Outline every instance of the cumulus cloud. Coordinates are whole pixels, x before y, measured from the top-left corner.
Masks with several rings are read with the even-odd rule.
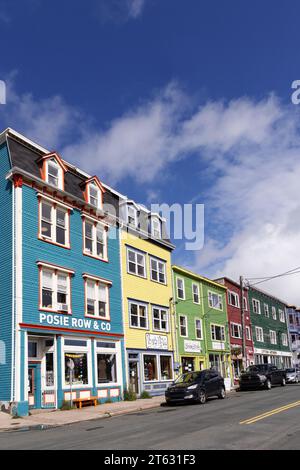
[[[146,4],[146,0],[97,0],[97,13],[100,18],[102,22],[110,21],[120,23],[122,23],[132,19],[136,19],[141,16],[144,10]]]

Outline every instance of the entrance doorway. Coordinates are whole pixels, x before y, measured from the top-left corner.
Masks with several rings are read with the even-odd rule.
[[[195,369],[195,358],[191,357],[182,357],[182,373],[191,372],[193,372]]]
[[[30,364],[29,362],[28,369],[28,397],[29,407],[32,408],[40,408],[41,406],[41,373],[40,364]]]
[[[138,395],[139,393],[139,365],[138,361],[129,361],[129,382],[131,390]]]

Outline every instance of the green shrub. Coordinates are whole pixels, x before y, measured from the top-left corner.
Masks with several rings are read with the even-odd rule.
[[[140,396],[141,399],[148,399],[153,397],[147,392],[147,391],[143,390]]]
[[[130,388],[125,390],[124,391],[124,401],[135,401],[137,398],[137,396],[135,392]]]
[[[72,407],[70,401],[68,401],[64,400],[60,408],[60,410],[67,410],[76,409],[76,405],[73,404]]]

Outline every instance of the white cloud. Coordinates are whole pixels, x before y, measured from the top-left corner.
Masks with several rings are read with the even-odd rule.
[[[142,14],[144,10],[146,4],[146,0],[96,0],[96,13],[99,17],[102,22],[110,21],[118,23],[123,23],[127,21],[139,18]]]
[[[145,6],[145,0],[127,0],[128,8],[128,13],[130,17],[135,18],[139,17],[142,13],[143,9]]]

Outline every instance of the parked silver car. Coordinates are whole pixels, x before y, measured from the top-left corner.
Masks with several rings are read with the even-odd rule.
[[[286,382],[289,383],[296,383],[300,382],[300,370],[297,368],[290,368],[286,369]]]

